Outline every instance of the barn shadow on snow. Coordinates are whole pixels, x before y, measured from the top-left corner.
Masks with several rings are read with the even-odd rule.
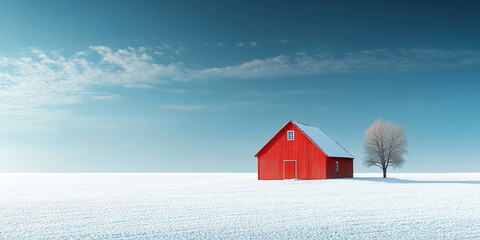
[[[347,180],[352,180],[369,181],[374,182],[393,183],[397,183],[412,184],[416,183],[423,184],[429,183],[460,184],[480,184],[480,181],[465,181],[445,180],[430,180],[432,181],[426,180],[410,180],[394,178],[385,178],[365,177],[357,177],[359,178],[354,178],[344,179]]]

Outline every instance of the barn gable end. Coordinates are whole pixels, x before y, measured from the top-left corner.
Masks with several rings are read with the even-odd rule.
[[[273,179],[286,179],[290,178],[305,179],[321,179],[341,177],[353,177],[353,156],[349,153],[335,141],[318,128],[292,121],[288,121],[255,155],[258,159],[258,179],[262,179],[266,180]],[[294,141],[288,138],[288,131],[294,131]],[[334,169],[332,173],[327,171],[337,164],[341,169]]]

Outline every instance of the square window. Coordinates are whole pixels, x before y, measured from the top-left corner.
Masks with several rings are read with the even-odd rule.
[[[294,132],[292,129],[291,131],[287,131],[287,140],[294,140]]]

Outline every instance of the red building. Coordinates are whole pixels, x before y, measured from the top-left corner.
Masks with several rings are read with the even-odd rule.
[[[272,180],[295,179],[309,180],[314,179],[343,178],[353,178],[353,161],[354,157],[339,144],[319,128],[292,121],[288,121],[255,155],[258,159],[258,180]]]

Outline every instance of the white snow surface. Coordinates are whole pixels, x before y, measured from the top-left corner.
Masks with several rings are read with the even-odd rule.
[[[338,157],[355,158],[347,151],[338,143],[329,136],[322,130],[316,127],[307,125],[293,121],[292,122],[302,131],[326,154],[330,157]]]
[[[355,178],[306,181],[258,181],[255,174],[160,174],[0,174],[0,239],[311,239],[480,239],[480,173],[430,174],[389,174],[389,179],[382,179],[379,174],[355,174]]]

